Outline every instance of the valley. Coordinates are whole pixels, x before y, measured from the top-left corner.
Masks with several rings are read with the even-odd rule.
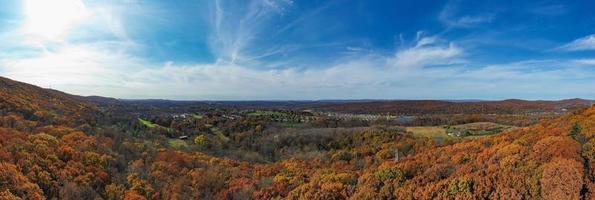
[[[513,100],[481,102],[412,101],[370,102],[298,101],[288,102],[225,102],[142,100],[124,100],[99,97],[80,97],[7,79],[0,77],[0,198],[5,199],[496,199],[589,199],[593,197],[595,164],[595,109],[588,100],[538,101]]]

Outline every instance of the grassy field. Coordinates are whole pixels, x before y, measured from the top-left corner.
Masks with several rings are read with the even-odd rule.
[[[443,139],[448,138],[452,138],[446,133],[446,129],[442,127],[438,126],[422,126],[420,127],[407,127],[406,129],[407,131],[412,133],[416,136],[420,137],[437,138]]]
[[[306,124],[302,123],[297,123],[287,122],[283,122],[285,123],[280,123],[280,126],[284,128],[300,128],[306,126]]]
[[[437,139],[444,139],[461,137],[470,139],[482,137],[495,134],[516,128],[516,127],[502,125],[494,123],[488,122],[479,122],[477,123],[472,123],[453,126],[430,126],[410,127],[406,127],[406,130],[416,136],[421,137],[425,137]]]
[[[147,120],[141,119],[143,118],[138,118],[139,122],[143,125],[147,127],[152,129],[155,128],[160,128],[165,130],[172,133],[173,129],[159,125]]]
[[[149,128],[156,128],[158,125],[151,122],[150,121],[139,118],[137,119],[141,122],[140,123]]]
[[[475,123],[472,123],[453,126],[446,127],[446,132],[453,135],[459,135],[465,137],[478,136],[482,136],[491,135],[516,128],[517,127],[503,125],[495,123],[487,122],[479,122]]]
[[[256,112],[249,113],[248,116],[261,116],[278,117],[285,117],[287,114],[279,112],[273,111],[254,111]]]
[[[179,139],[169,139],[168,142],[168,146],[175,149],[180,149],[185,148],[189,145],[186,142],[186,141]]]

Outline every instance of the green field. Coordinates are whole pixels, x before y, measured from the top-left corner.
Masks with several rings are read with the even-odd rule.
[[[179,139],[169,139],[168,142],[168,146],[175,149],[182,149],[187,147],[188,145],[186,141]]]
[[[307,124],[301,123],[294,123],[290,122],[286,122],[284,123],[280,123],[280,126],[284,128],[301,128],[305,126]]]
[[[158,127],[158,125],[151,122],[152,121],[145,120],[141,118],[138,118],[139,122],[145,126],[149,128],[154,128]]]
[[[274,111],[256,111],[248,114],[246,115],[250,116],[261,116],[278,117],[283,117],[288,115],[285,113]]]
[[[169,132],[172,132],[173,130],[173,129],[159,125],[147,120],[141,119],[143,118],[138,118],[139,122],[146,127],[151,129],[156,128],[160,128],[164,129]]]

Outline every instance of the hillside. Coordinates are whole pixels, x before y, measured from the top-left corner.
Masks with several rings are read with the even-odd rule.
[[[0,120],[1,127],[6,127],[23,129],[42,125],[53,124],[80,125],[84,123],[92,123],[96,109],[84,101],[79,100],[74,96],[59,91],[53,90],[45,89],[32,85],[11,80],[6,78],[0,77],[0,114],[2,117]],[[17,121],[23,121],[22,127],[14,123]]]
[[[495,136],[473,140],[467,140],[454,144],[427,150],[397,162],[385,162],[375,169],[368,169],[359,181],[368,182],[358,189],[358,195],[364,199],[382,194],[386,198],[423,199],[445,198],[465,199],[593,199],[595,190],[595,107],[578,111],[558,119],[547,121],[531,127],[515,130]],[[385,181],[373,176],[386,168],[398,172],[397,182],[388,188]]]
[[[474,139],[449,139],[439,142],[429,138],[416,136],[397,126],[328,127],[290,126],[266,121],[266,116],[259,115],[233,118],[213,113],[186,118],[177,116],[166,129],[143,126],[137,119],[95,117],[103,114],[91,103],[87,103],[79,97],[6,79],[0,79],[3,124],[0,132],[0,199],[440,199],[593,199],[595,190],[595,107],[580,109],[552,120],[547,120],[532,126]],[[423,101],[411,103],[429,112],[453,104],[448,102]],[[497,103],[475,102],[484,105],[510,107],[525,106],[526,101],[511,100]],[[572,100],[564,103],[540,102],[527,103],[529,108],[556,105],[574,105],[582,100]],[[188,140],[167,137],[173,131],[197,133]],[[152,121],[164,126],[166,119]],[[107,99],[91,97],[101,102]],[[92,120],[106,120],[96,124]]]
[[[44,199],[49,198],[72,199],[90,199],[86,196],[94,194],[96,189],[111,179],[108,173],[110,169],[106,166],[107,162],[113,162],[114,154],[108,150],[108,146],[111,142],[110,138],[90,136],[83,130],[93,130],[97,120],[96,116],[101,115],[95,107],[71,95],[58,91],[46,89],[0,77],[0,183],[0,199]]]

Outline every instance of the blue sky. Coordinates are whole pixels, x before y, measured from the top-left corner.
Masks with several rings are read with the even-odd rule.
[[[385,99],[500,99],[513,98],[534,99],[595,98],[595,14],[593,1],[428,1],[424,0],[412,1],[382,0],[372,1],[338,0],[248,0],[244,1],[222,0],[20,0],[5,0],[0,5],[0,75],[18,80],[75,94],[108,96],[122,98],[161,98],[185,100]]]

